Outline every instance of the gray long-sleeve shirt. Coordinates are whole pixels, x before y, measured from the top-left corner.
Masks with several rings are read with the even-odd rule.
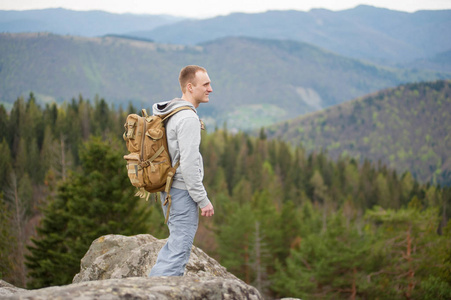
[[[176,98],[170,101],[157,103],[153,105],[153,114],[158,115],[166,114],[178,107],[185,106],[189,106],[194,110],[184,110],[180,111],[171,117],[166,125],[166,130],[169,152],[173,166],[180,160],[180,165],[175,174],[172,187],[188,191],[192,199],[197,202],[200,208],[207,206],[210,202],[203,184],[203,160],[199,150],[201,138],[201,127],[199,118],[193,105],[187,101],[179,98]]]

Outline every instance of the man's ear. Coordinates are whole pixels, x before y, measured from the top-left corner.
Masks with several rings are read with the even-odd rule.
[[[193,88],[192,83],[188,83],[187,86],[187,90],[188,92],[192,92],[193,90]]]

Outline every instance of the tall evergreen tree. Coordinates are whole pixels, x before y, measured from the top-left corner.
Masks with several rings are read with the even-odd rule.
[[[26,128],[21,120],[24,120],[26,115],[25,112],[26,108],[25,107],[25,103],[23,98],[18,98],[15,102],[11,111],[8,124],[8,138],[9,138],[8,142],[13,155],[14,157],[16,152],[17,153],[21,137],[24,137]]]
[[[439,216],[437,208],[430,208],[423,211],[416,206],[411,205],[410,207],[396,211],[392,210],[385,210],[378,208],[368,211],[367,218],[373,222],[376,229],[377,242],[373,244],[372,253],[378,266],[378,270],[368,275],[371,285],[368,289],[372,295],[389,297],[393,299],[424,299],[419,295],[424,295],[425,291],[421,287],[421,282],[426,279],[434,278],[443,284],[451,287],[450,283],[443,276],[441,280],[438,275],[450,266],[446,261],[450,254],[450,237],[448,232],[443,236],[438,236],[436,232],[439,221]],[[435,291],[428,290],[429,295]]]
[[[27,209],[29,206],[29,200],[25,197],[30,196],[28,188],[32,188],[26,183],[29,182],[27,173],[18,183],[18,181],[13,170],[9,175],[9,180],[6,186],[3,187],[4,199],[7,201],[11,216],[10,228],[16,238],[11,241],[15,243],[12,246],[13,250],[10,254],[10,258],[12,262],[15,275],[12,281],[18,286],[25,287],[26,275],[24,260],[24,253],[26,241],[26,234],[25,230],[27,219],[28,221]],[[20,193],[26,190],[28,190],[28,193]],[[20,196],[26,196],[23,198]]]
[[[27,257],[27,265],[30,270],[31,280],[28,287],[34,288],[71,283],[73,277],[79,270],[79,262],[88,249],[93,240],[105,234],[120,234],[129,235],[149,232],[149,210],[146,203],[134,196],[134,191],[127,176],[122,157],[123,153],[116,140],[108,141],[103,141],[98,138],[92,138],[80,149],[81,167],[81,172],[71,174],[59,187],[56,197],[50,200],[48,207],[44,211],[44,217],[38,229],[38,237],[32,240],[34,245],[28,248],[32,254]]]
[[[300,239],[300,230],[302,226],[302,221],[300,218],[300,214],[297,209],[295,205],[292,201],[287,201],[289,202],[284,203],[280,216],[279,224],[280,228],[279,229],[281,236],[281,241],[279,246],[278,244],[278,250],[275,254],[277,255],[276,258],[283,262],[288,255],[290,250],[294,245],[296,240]]]
[[[0,193],[0,278],[1,278],[13,284],[12,279],[14,271],[14,266],[12,261],[11,256],[14,251],[14,245],[17,243],[12,224],[12,215],[11,217],[12,211],[8,209],[8,205],[3,198],[3,193]]]
[[[41,171],[40,153],[37,142],[36,138],[28,139],[27,151],[26,170],[26,171],[30,176],[33,182],[38,182],[42,180],[43,174]]]
[[[322,299],[332,295],[337,299],[356,299],[361,284],[365,284],[365,258],[368,254],[370,244],[356,229],[353,225],[347,226],[345,217],[339,212],[328,219],[327,231],[317,234],[311,234],[302,239],[299,246],[293,249],[286,261],[286,267],[279,263],[276,267],[277,271],[273,277],[273,289],[280,296],[302,297],[308,299]]]
[[[30,93],[28,100],[26,104],[26,109],[25,113],[26,115],[25,119],[20,120],[24,127],[25,132],[23,138],[30,139],[35,138],[39,146],[41,146],[44,133],[44,125],[42,115],[42,110],[37,103],[33,93]]]
[[[227,206],[228,214],[227,222],[219,228],[218,237],[218,251],[221,258],[221,262],[228,270],[248,283],[250,283],[252,279],[250,262],[251,248],[253,244],[255,225],[255,218],[249,202],[240,206],[236,203],[231,203],[228,208]]]
[[[16,152],[14,164],[14,171],[16,175],[19,180],[27,171],[27,147],[25,139],[21,137],[19,140],[18,147],[16,148]]]
[[[0,186],[2,193],[8,184],[11,174],[12,170],[12,159],[10,150],[5,138],[3,138],[1,143],[0,144]]]
[[[9,117],[3,104],[0,104],[0,140],[6,139],[7,140],[10,133],[9,131],[8,133],[8,121]]]

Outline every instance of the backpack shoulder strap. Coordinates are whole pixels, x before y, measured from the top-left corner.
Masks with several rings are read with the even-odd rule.
[[[194,113],[195,111],[191,107],[187,106],[181,106],[183,107],[179,107],[173,110],[169,113],[165,115],[162,116],[163,121],[166,121],[175,114],[182,110],[184,110],[191,109]]]

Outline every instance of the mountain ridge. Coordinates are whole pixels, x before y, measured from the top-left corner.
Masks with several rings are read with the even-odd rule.
[[[429,57],[451,49],[451,40],[442,37],[451,35],[451,10],[435,11],[420,11],[413,13],[402,12],[362,5],[355,8],[341,11],[332,11],[325,9],[315,9],[308,12],[298,11],[270,11],[252,14],[238,13],[201,20],[184,20],[176,23],[158,27],[146,32],[134,32],[133,35],[150,38],[158,42],[191,45],[226,36],[243,36],[273,39],[287,39],[305,42],[337,53],[341,55],[358,59],[365,59],[373,62],[389,64],[403,63],[420,58]]]
[[[360,5],[350,9],[335,11],[324,9],[313,9],[309,11],[287,10],[271,10],[261,13],[232,13],[228,15],[202,19],[193,19],[162,15],[114,14],[101,11],[73,11],[61,9],[22,11],[0,11],[0,32],[45,32],[93,37],[110,34],[123,35],[130,35],[153,40],[160,43],[167,43],[193,45],[229,36],[243,36],[259,38],[295,40],[312,44],[344,56],[372,61],[374,63],[394,66],[422,59],[428,59],[440,53],[451,50],[451,40],[447,37],[451,35],[451,10],[420,10],[412,13],[365,5]],[[435,68],[437,64],[430,65]]]
[[[207,125],[220,126],[225,122],[233,128],[246,130],[256,128],[333,105],[385,88],[413,81],[427,81],[451,77],[450,73],[425,72],[417,70],[398,69],[383,67],[340,56],[329,51],[302,42],[230,37],[192,46],[163,44],[113,37],[91,38],[71,36],[63,36],[44,33],[26,34],[0,34],[0,102],[11,103],[18,97],[33,92],[40,102],[62,102],[80,94],[89,98],[99,95],[111,103],[126,105],[131,101],[137,107],[148,107],[154,102],[171,99],[180,95],[177,77],[181,67],[188,64],[198,64],[206,67],[213,81],[212,103],[199,111],[210,121]]]
[[[49,9],[43,9],[20,11],[0,10],[0,32],[18,33],[23,32],[50,32],[56,34],[67,35],[78,35],[90,37],[100,36],[108,34],[126,34],[127,32],[139,30],[149,30],[159,26],[182,20],[184,18],[167,15],[150,15],[128,14],[117,14],[99,10],[85,11],[78,11],[61,8],[51,8]]]
[[[451,80],[440,80],[432,82],[411,83],[392,88],[382,90],[329,108],[325,110],[308,114],[274,126],[268,127],[267,134],[269,138],[278,138],[296,144],[301,143],[309,152],[325,150],[330,157],[337,158],[341,155],[345,155],[359,159],[368,159],[374,162],[380,161],[401,173],[409,170],[417,180],[447,185],[451,185],[451,158],[449,150],[451,146]]]

